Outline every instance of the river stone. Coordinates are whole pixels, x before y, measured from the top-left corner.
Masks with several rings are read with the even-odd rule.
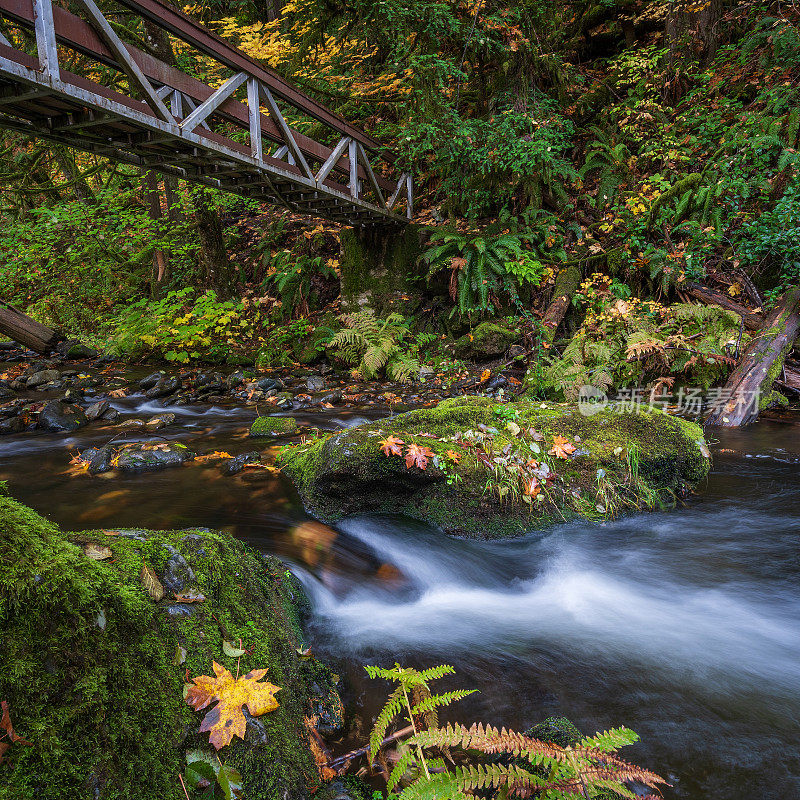
[[[168,377],[164,376],[151,388],[145,391],[145,396],[151,399],[154,399],[167,396],[177,391],[181,386],[180,378],[173,376]]]
[[[102,400],[89,405],[85,412],[88,420],[93,421],[103,417],[110,408],[110,402],[107,400]]]
[[[166,545],[166,547],[171,554],[165,566],[161,581],[165,588],[174,593],[178,593],[184,590],[187,585],[195,581],[195,574],[184,557],[172,545]]]
[[[272,391],[282,391],[285,387],[283,382],[278,378],[266,377],[259,379],[255,382],[259,389],[265,392]]]
[[[26,427],[19,415],[11,417],[0,419],[0,435],[6,435],[21,432]]]
[[[297,428],[297,423],[295,419],[291,417],[269,416],[260,416],[255,420],[250,429],[250,436],[254,437],[283,435],[287,435],[295,432]]]
[[[246,453],[242,454],[224,462],[221,466],[221,472],[226,475],[236,475],[244,469],[245,464],[252,463],[259,463],[262,455],[257,451],[251,451]]]
[[[306,384],[309,391],[314,392],[318,392],[322,391],[328,386],[325,378],[321,376],[312,376],[307,379]]]
[[[11,387],[8,381],[0,379],[0,398],[5,398],[14,397],[16,393]]]
[[[173,423],[176,418],[176,414],[172,412],[167,412],[149,419],[145,424],[146,429],[154,431],[159,430]]]
[[[66,359],[73,360],[91,359],[98,357],[98,351],[80,342],[76,342],[70,346],[65,355]]]
[[[80,407],[69,405],[57,400],[53,400],[46,404],[39,415],[38,422],[39,427],[52,432],[71,432],[87,424],[88,420],[84,411]]]
[[[101,474],[112,470],[112,461],[116,453],[111,446],[105,446],[98,449],[92,454],[88,470],[89,474]]]
[[[27,378],[26,384],[27,388],[34,388],[57,380],[60,378],[60,374],[58,370],[50,369],[35,372]]]
[[[214,675],[213,661],[235,673],[266,668],[270,680],[280,686],[279,709],[258,719],[268,734],[248,741],[235,737],[220,753],[226,764],[240,772],[250,799],[308,800],[319,781],[304,722],[314,699],[313,683],[323,691],[335,685],[333,673],[319,661],[299,659],[300,601],[291,599],[296,586],[277,557],[263,557],[228,534],[211,531],[199,534],[208,557],[193,564],[196,588],[209,600],[193,605],[190,618],[171,596],[155,603],[142,584],[142,570],[163,571],[159,560],[173,549],[182,553],[184,531],[136,531],[136,538],[96,531],[69,534],[9,498],[0,496],[0,563],[10,567],[13,591],[0,616],[0,698],[8,702],[15,729],[39,745],[13,746],[3,763],[0,796],[15,800],[63,798],[134,798],[138,800],[175,800],[185,797],[175,776],[185,769],[187,748],[208,747],[208,734],[197,733],[206,710],[196,713],[182,698],[186,668],[192,676]],[[223,654],[221,639],[247,635],[248,653],[237,660]],[[111,548],[114,558],[92,562],[83,555],[87,543]],[[86,776],[102,776],[97,796]],[[178,667],[175,657],[183,648],[190,661]],[[100,608],[106,613],[105,629],[95,627]],[[25,680],[19,680],[19,665],[25,665]],[[12,602],[17,593],[26,602]]]
[[[139,381],[139,388],[143,390],[148,390],[154,387],[165,375],[161,370],[150,374]]]
[[[166,442],[156,445],[141,443],[126,446],[120,453],[117,466],[121,472],[136,472],[160,470],[181,465],[194,458],[194,454],[183,444],[175,442]]]
[[[658,411],[621,414],[610,408],[590,416],[582,414],[575,405],[521,401],[500,405],[490,398],[475,396],[445,400],[434,408],[411,411],[392,418],[358,425],[334,435],[283,448],[277,463],[295,484],[307,510],[323,522],[333,522],[348,514],[367,512],[401,513],[441,527],[447,532],[481,538],[520,534],[577,516],[606,520],[627,509],[653,507],[673,500],[698,484],[710,470],[701,427]],[[409,469],[404,457],[411,443],[432,451],[424,470],[414,465]],[[580,444],[568,458],[544,455],[554,447],[556,435]],[[380,442],[391,434],[403,440],[402,455],[384,455]],[[546,492],[534,485],[530,504],[523,501],[523,490],[534,476],[540,484],[547,480]],[[630,479],[627,454],[635,445],[639,467],[636,479]],[[607,507],[594,503],[600,479],[607,496],[617,499]],[[516,488],[501,498],[498,492],[505,484]],[[462,446],[462,438],[474,446]]]
[[[519,332],[490,322],[482,322],[471,333],[463,336],[455,342],[455,353],[460,358],[466,358],[478,361],[490,360],[501,356],[510,346],[518,341],[520,337]]]

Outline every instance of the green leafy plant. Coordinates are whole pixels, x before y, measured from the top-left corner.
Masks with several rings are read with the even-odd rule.
[[[335,334],[327,346],[334,356],[354,367],[367,379],[374,379],[382,369],[390,379],[402,382],[408,382],[419,373],[420,365],[418,358],[420,344],[416,342],[404,346],[404,342],[411,332],[401,314],[391,313],[384,319],[379,319],[370,312],[363,311],[339,316],[344,328]]]
[[[635,733],[625,728],[614,729],[564,745],[507,730],[477,724],[467,727],[456,722],[440,728],[434,712],[472,693],[464,689],[433,695],[429,683],[455,671],[447,664],[420,671],[398,665],[391,669],[369,666],[365,668],[371,678],[382,678],[397,684],[377,719],[370,737],[370,756],[387,768],[381,747],[391,722],[401,716],[410,724],[412,735],[399,752],[399,757],[387,779],[387,790],[391,792],[404,783],[399,800],[430,800],[434,798],[465,800],[474,797],[535,797],[541,800],[562,800],[617,796],[628,798],[636,797],[627,784],[632,781],[654,789],[666,783],[659,775],[627,762],[617,755],[619,748],[639,740]]]
[[[267,280],[268,286],[274,286],[279,294],[283,308],[292,316],[301,317],[308,316],[310,309],[309,303],[315,278],[328,279],[336,279],[336,272],[327,260],[321,256],[310,257],[302,254],[294,255],[289,250],[283,250],[271,259],[271,267],[274,271]]]
[[[519,235],[509,234],[494,236],[483,234],[469,234],[440,229],[436,229],[431,236],[432,242],[442,242],[433,246],[425,253],[424,258],[429,265],[429,278],[446,269],[450,270],[449,290],[451,299],[458,302],[452,313],[469,314],[475,312],[481,313],[489,311],[502,293],[513,299],[518,298],[518,284],[528,281],[538,286],[545,274],[545,267],[523,248],[523,240]]]
[[[199,796],[206,800],[235,800],[241,796],[243,788],[241,775],[237,770],[220,762],[218,758],[199,750],[187,752],[187,766],[184,774],[186,787],[203,792]]]

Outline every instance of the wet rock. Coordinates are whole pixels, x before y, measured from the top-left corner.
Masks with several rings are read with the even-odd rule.
[[[518,341],[520,337],[519,332],[490,322],[483,322],[476,327],[472,333],[461,337],[455,344],[455,354],[461,358],[468,358],[478,361],[490,360],[503,354],[510,346]]]
[[[165,607],[164,612],[172,619],[185,619],[190,617],[194,614],[195,610],[192,606],[183,604],[175,604]]]
[[[110,409],[110,402],[106,400],[101,400],[90,405],[85,412],[88,420],[93,421],[102,418],[105,413]]]
[[[486,384],[483,388],[486,391],[493,391],[502,388],[506,387],[508,385],[508,381],[506,377],[502,375],[498,375],[489,379]]]
[[[173,546],[167,546],[171,554],[165,566],[161,581],[165,588],[174,593],[181,592],[188,585],[195,581],[195,574],[184,557]]]
[[[112,470],[112,461],[115,455],[113,448],[109,446],[105,446],[96,450],[92,456],[89,465],[88,472],[91,474],[101,474]]]
[[[325,378],[321,376],[312,376],[307,379],[306,384],[309,391],[314,392],[319,392],[327,388],[327,383]]]
[[[2,341],[0,344],[0,352],[4,352],[11,351],[17,349],[17,344],[13,341]]]
[[[297,427],[297,423],[295,419],[291,417],[269,416],[262,416],[257,418],[250,428],[250,436],[254,437],[283,435],[287,435],[296,431]]]
[[[0,398],[7,398],[14,397],[16,393],[11,387],[10,383],[8,381],[0,379]]]
[[[242,385],[246,381],[245,376],[243,371],[236,371],[228,376],[225,382],[227,387],[230,389],[232,389]]]
[[[290,392],[280,392],[276,397],[276,405],[280,408],[286,410],[293,408],[294,404],[294,399]]]
[[[0,419],[0,435],[5,435],[17,433],[23,431],[26,426],[20,417],[14,416]]]
[[[27,388],[35,388],[59,379],[60,378],[60,374],[58,370],[48,369],[35,372],[28,377],[26,381]]]
[[[176,414],[171,412],[167,412],[149,419],[145,424],[146,429],[154,431],[159,430],[173,423],[176,418]]]
[[[314,401],[315,404],[323,405],[327,403],[333,405],[337,405],[341,403],[343,398],[343,394],[341,390],[335,390],[321,396]]]
[[[91,347],[80,342],[76,342],[70,346],[65,355],[66,359],[73,360],[91,359],[98,357],[98,351]]]
[[[221,470],[224,475],[234,475],[240,473],[247,463],[260,462],[261,454],[257,451],[252,451],[243,454],[222,463]]]
[[[52,432],[71,432],[89,423],[85,413],[80,407],[66,404],[57,400],[48,402],[39,414],[38,423],[39,427]]]
[[[141,443],[126,446],[120,454],[118,462],[118,469],[123,472],[133,472],[154,471],[179,466],[194,458],[194,454],[186,446],[176,442],[167,442],[157,445]]]
[[[161,379],[165,377],[165,372],[159,371],[152,373],[139,381],[139,388],[143,390],[148,390],[154,387]]]
[[[420,381],[426,381],[430,379],[434,376],[435,372],[433,368],[426,365],[421,365],[419,373],[419,377]]]
[[[626,413],[606,409],[588,417],[578,405],[552,404],[522,400],[507,405],[515,417],[511,428],[496,413],[497,401],[491,398],[472,396],[444,401],[436,406],[353,427],[331,436],[282,449],[278,463],[295,485],[306,509],[325,524],[354,513],[401,513],[439,526],[449,533],[482,537],[517,535],[586,513],[585,505],[574,501],[570,489],[595,485],[599,468],[612,490],[622,491],[643,509],[657,502],[672,502],[683,487],[695,487],[708,473],[709,460],[704,454],[702,429],[690,422],[661,413]],[[518,475],[521,469],[531,480],[554,482],[557,490],[537,503],[526,503],[522,494],[515,499],[487,494],[486,485],[495,473],[495,464],[502,474]],[[408,467],[403,456],[384,456],[378,441],[390,434],[433,450],[424,465]],[[552,458],[551,463],[531,464],[531,453],[551,450],[558,436],[580,444],[569,458]],[[633,443],[639,447],[639,485],[631,488],[625,460],[618,453]],[[478,448],[464,448],[456,442],[465,435],[491,459],[489,467],[478,454]],[[448,462],[448,450],[455,449],[460,459]],[[612,508],[606,514],[610,518],[619,511]],[[459,481],[446,480],[455,472]]]
[[[113,421],[117,420],[120,415],[119,411],[113,408],[108,408],[102,415],[101,419],[108,421]]]
[[[151,388],[145,391],[145,396],[151,399],[165,397],[175,392],[181,387],[181,380],[175,376],[169,377],[164,376]]]
[[[282,391],[285,387],[284,383],[278,378],[266,377],[260,379],[255,382],[259,389],[266,392],[274,390],[275,392]]]

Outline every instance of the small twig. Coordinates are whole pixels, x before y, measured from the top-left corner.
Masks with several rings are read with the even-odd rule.
[[[338,770],[359,756],[367,754],[371,749],[368,745],[352,751],[328,762],[327,766],[332,769]],[[413,726],[408,726],[387,737],[382,741],[380,747],[383,747],[399,739],[404,738],[414,732]]]
[[[178,776],[183,789],[184,793],[186,797],[186,800],[190,800],[187,789],[186,788],[181,774],[179,772]]]

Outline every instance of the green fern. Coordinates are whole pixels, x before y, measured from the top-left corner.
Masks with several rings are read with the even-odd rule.
[[[396,664],[394,668],[364,667],[371,678],[383,678],[397,684],[380,714],[370,737],[370,756],[377,759],[390,722],[403,713],[413,730],[411,738],[399,748],[399,757],[387,779],[387,791],[392,792],[402,782],[406,783],[399,796],[400,800],[465,800],[476,797],[535,797],[541,800],[569,800],[614,795],[629,798],[636,797],[626,783],[635,782],[655,789],[666,783],[659,775],[629,763],[616,755],[619,748],[637,742],[636,734],[625,728],[614,729],[575,741],[572,745],[564,746],[511,731],[475,724],[468,728],[460,724],[450,724],[442,728],[420,717],[421,712],[444,706],[469,695],[470,691],[459,690],[435,695],[430,692],[429,683],[455,671],[451,666],[444,665],[419,671]],[[438,752],[445,754],[449,763],[434,754]],[[411,696],[421,697],[413,706]]]

